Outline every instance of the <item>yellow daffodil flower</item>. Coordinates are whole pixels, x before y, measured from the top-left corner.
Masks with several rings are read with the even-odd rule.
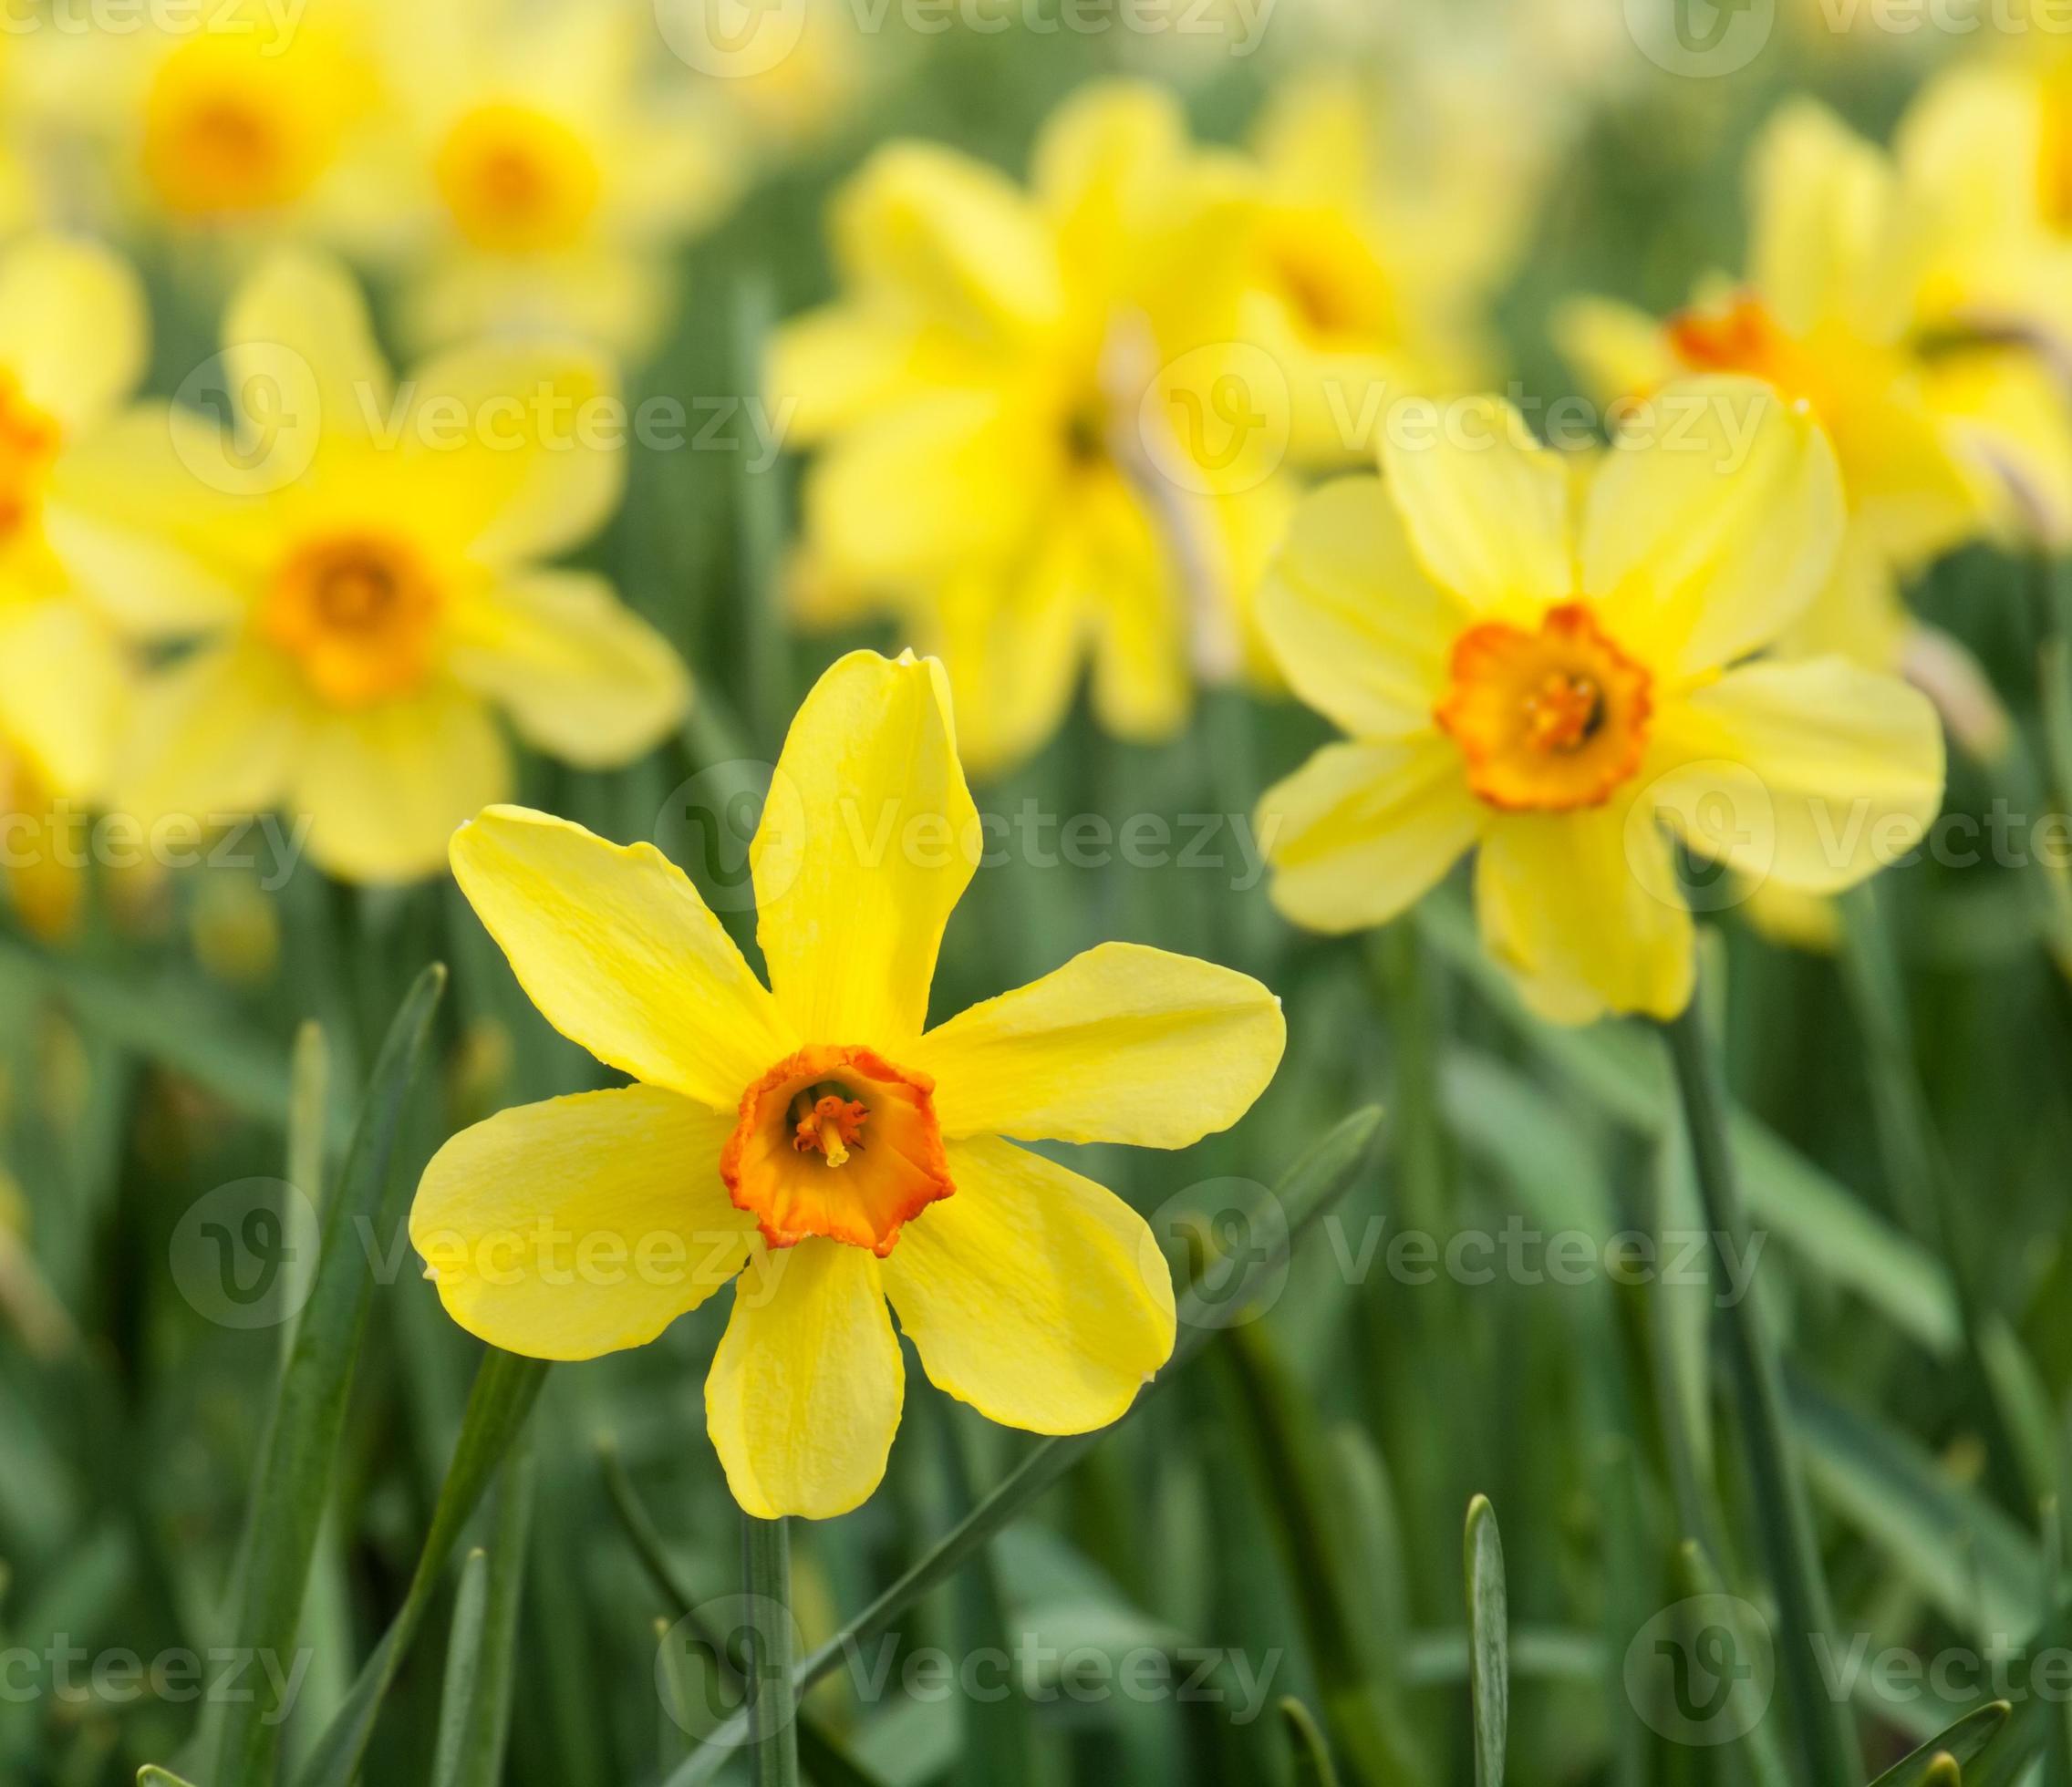
[[[804,484],[806,553],[815,586],[839,592],[846,607],[888,609],[948,659],[974,770],[993,772],[1041,744],[1059,725],[1089,660],[1095,717],[1115,735],[1155,740],[1185,723],[1194,672],[1227,678],[1244,666],[1249,584],[1290,499],[1277,472],[1289,434],[1287,381],[1262,350],[1236,339],[1252,177],[1233,160],[1192,146],[1176,100],[1155,88],[1121,84],[1093,88],[1071,99],[1041,133],[1028,194],[985,165],[933,144],[900,143],[879,151],[837,201],[833,226],[844,294],[836,305],[789,325],[776,342],[771,379],[789,439],[824,447]]]
[[[414,339],[431,346],[520,325],[568,331],[625,352],[646,352],[667,324],[674,294],[673,258],[682,242],[718,215],[733,193],[730,150],[715,110],[681,84],[666,92],[652,80],[660,49],[652,8],[614,0],[559,0],[544,7],[474,3],[430,15],[416,8],[391,35],[391,84],[399,96],[407,162],[374,228],[403,240],[415,264],[403,304],[405,326]]]
[[[492,711],[500,708],[531,745],[584,767],[615,767],[649,749],[681,717],[689,682],[673,651],[596,574],[543,568],[540,562],[588,538],[616,504],[624,466],[585,424],[585,408],[612,396],[608,369],[585,350],[502,344],[454,350],[419,367],[399,390],[374,342],[360,294],[343,269],[316,257],[283,255],[253,275],[231,305],[223,364],[237,417],[228,430],[188,408],[148,404],[102,430],[60,468],[59,491],[81,518],[59,541],[81,585],[139,636],[194,646],[147,678],[118,779],[119,804],[144,818],[251,814],[281,806],[308,820],[308,850],[326,871],[355,881],[405,881],[437,870],[454,826],[510,791],[511,763]]]
[[[616,847],[566,821],[513,808],[485,811],[453,840],[455,878],[534,1002],[557,1028],[637,1083],[509,1110],[449,1141],[427,1169],[411,1214],[411,1236],[451,1317],[494,1346],[534,1357],[575,1360],[647,1343],[726,1282],[736,1285],[731,1316],[706,1383],[708,1427],[736,1499],[751,1515],[828,1517],[858,1506],[880,1481],[903,1405],[903,1368],[887,1298],[933,1383],[998,1422],[1048,1434],[1086,1431],[1117,1420],[1171,1354],[1176,1322],[1170,1276],[1147,1224],[1111,1191],[1001,1137],[1179,1148],[1238,1121],[1270,1080],[1285,1044],[1279,1002],[1253,979],[1194,959],[1124,944],[1096,947],[1039,981],[928,1028],[929,985],[946,921],[974,873],[979,823],[960,768],[942,666],[859,651],[826,672],[794,719],[751,854],[768,991],[681,872],[650,846]]]
[[[1376,925],[1407,908],[1473,848],[1481,933],[1536,1008],[1557,1021],[1583,1022],[1607,1010],[1673,1017],[1693,989],[1693,930],[1664,832],[1743,873],[1822,894],[1855,883],[1917,842],[1942,799],[1944,749],[1932,707],[1916,689],[1840,658],[1746,662],[1792,627],[1827,579],[1845,520],[1834,456],[1808,410],[1752,380],[1720,377],[1678,383],[1637,411],[1577,497],[1573,470],[1533,440],[1517,412],[1493,398],[1456,406],[1428,437],[1384,436],[1383,474],[1334,481],[1305,501],[1261,604],[1261,623],[1297,692],[1352,733],[1268,793],[1258,822],[1275,867],[1274,902],[1299,924],[1331,933]]]
[[[1256,135],[1262,181],[1243,335],[1270,354],[1288,375],[1292,408],[1292,451],[1307,462],[1342,465],[1368,456],[1384,404],[1408,395],[1479,389],[1497,358],[1480,314],[1523,245],[1524,222],[1507,182],[1479,178],[1488,170],[1467,145],[1402,141],[1408,130],[1383,131],[1377,94],[1350,76],[1316,76],[1289,85],[1271,103]]]
[[[1907,629],[1898,582],[1945,551],[1986,531],[2019,490],[2024,504],[2072,514],[2072,423],[2043,356],[2018,346],[1963,340],[1963,317],[1936,268],[1948,259],[1947,211],[1887,157],[1809,101],[1789,105],[1766,129],[1751,159],[1751,247],[1746,282],[1717,289],[1663,327],[1628,308],[1590,299],[1570,305],[1557,327],[1570,357],[1608,399],[1652,390],[1678,375],[1707,371],[1746,373],[1811,406],[1836,447],[1850,522],[1830,585],[1808,615],[1795,642],[1805,652],[1841,651],[1877,669],[1897,668]]]
[[[53,935],[69,927],[83,893],[78,852],[88,806],[105,797],[131,674],[123,643],[103,617],[77,597],[67,565],[52,543],[64,521],[53,512],[53,486],[62,462],[125,401],[142,371],[148,346],[143,291],[129,267],[110,253],[83,241],[35,235],[0,253],[0,818],[8,827],[8,877],[16,911],[37,932]]]

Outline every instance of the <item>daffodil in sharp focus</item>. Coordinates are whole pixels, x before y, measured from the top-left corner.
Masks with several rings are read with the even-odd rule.
[[[440,870],[454,827],[511,790],[512,769],[497,711],[534,747],[582,767],[613,768],[643,754],[678,722],[689,696],[682,663],[601,576],[542,563],[594,534],[618,501],[624,456],[610,447],[610,369],[586,349],[504,342],[455,349],[420,366],[399,387],[376,346],[357,288],[335,263],[290,253],[254,273],[231,304],[222,369],[237,412],[230,429],[181,405],[145,404],[99,431],[58,468],[66,529],[52,529],[83,589],[140,638],[176,648],[147,678],[116,773],[115,801],[148,823],[172,815],[204,824],[279,808],[306,821],[309,853],[326,870],[353,881],[403,882]]]
[[[1688,1003],[1694,980],[1692,921],[1674,873],[1670,836],[1748,876],[1819,894],[1849,886],[1912,847],[1941,804],[1942,736],[1929,700],[1905,683],[1839,656],[1787,661],[1764,657],[1825,584],[1846,520],[1833,454],[1810,413],[1751,379],[1688,380],[1656,393],[1583,482],[1494,398],[1456,406],[1445,427],[1384,436],[1382,478],[1342,479],[1307,499],[1261,604],[1261,622],[1298,693],[1351,733],[1268,793],[1258,822],[1274,864],[1274,902],[1300,925],[1342,933],[1381,924],[1408,908],[1472,850],[1481,934],[1537,1009],[1558,1021],[1583,1022],[1609,1010],[1672,1017]]]
[[[887,1299],[933,1383],[1000,1423],[1045,1433],[1083,1432],[1117,1420],[1172,1352],[1176,1318],[1170,1276],[1147,1224],[1114,1193],[1006,1138],[1181,1148],[1238,1120],[1269,1081],[1285,1044],[1279,1002],[1249,977],[1184,956],[1119,943],[1093,949],[1042,979],[930,1027],[928,993],[943,927],[972,875],[979,843],[939,664],[856,652],[826,672],[794,718],[751,855],[767,990],[679,870],[648,844],[623,848],[536,811],[495,808],[462,829],[451,847],[458,883],[550,1022],[637,1083],[506,1110],[450,1141],[428,1167],[411,1214],[411,1235],[451,1317],[493,1346],[535,1357],[576,1360],[647,1342],[725,1283],[735,1285],[731,1317],[706,1382],[708,1428],[739,1504],[757,1516],[838,1514],[864,1502],[880,1480],[903,1404],[903,1367]]]

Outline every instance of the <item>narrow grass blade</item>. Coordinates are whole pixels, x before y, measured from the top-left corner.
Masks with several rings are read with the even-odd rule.
[[[335,1196],[322,1225],[322,1248],[313,1287],[279,1388],[253,1492],[240,1555],[237,1643],[251,1654],[285,1660],[295,1645],[309,1567],[329,1489],[358,1348],[378,1286],[359,1240],[360,1224],[385,1236],[399,1226],[408,1188],[390,1171],[395,1140],[446,977],[436,963],[421,974],[395,1019],[376,1065]],[[266,1787],[271,1781],[285,1710],[275,1694],[264,1690],[224,1705],[212,1787]]]
[[[164,1769],[155,1765],[145,1765],[139,1771],[137,1787],[194,1787],[194,1783],[190,1782]]]
[[[464,1561],[449,1633],[447,1664],[442,1686],[440,1720],[435,1741],[432,1787],[455,1787],[461,1771],[482,1653],[482,1627],[488,1602],[489,1562],[487,1552],[478,1547]]]
[[[2006,1724],[2012,1710],[2009,1702],[1994,1701],[1972,1712],[1875,1779],[1870,1787],[1928,1787],[1960,1782],[1962,1766],[1979,1756]]]
[[[794,1673],[800,1694],[836,1668],[854,1648],[884,1634],[906,1609],[959,1568],[966,1559],[1023,1513],[1114,1429],[1043,1441],[1028,1451],[1020,1464],[921,1558],[828,1640],[803,1658]],[[1217,1332],[1231,1308],[1242,1307],[1244,1286],[1267,1283],[1301,1234],[1352,1188],[1372,1160],[1382,1126],[1382,1113],[1372,1106],[1352,1113],[1318,1141],[1290,1170],[1272,1193],[1286,1219],[1285,1239],[1241,1264],[1243,1276],[1235,1298],[1221,1285],[1210,1293],[1190,1283],[1178,1299],[1179,1338],[1173,1358],[1150,1387],[1153,1393],[1170,1382]],[[726,1766],[746,1735],[746,1720],[738,1714],[719,1728],[668,1781],[667,1787],[689,1787],[712,1779]]]
[[[471,1555],[457,1608],[441,1710],[434,1787],[497,1787],[502,1777],[513,1681],[520,1609],[531,1526],[532,1479],[529,1460],[523,1447],[513,1452],[501,1479],[494,1534],[489,1552]],[[471,1578],[479,1578],[479,1606],[467,1607]]]
[[[1338,1787],[1338,1776],[1324,1736],[1314,1717],[1301,1701],[1291,1697],[1284,1697],[1277,1705],[1294,1758],[1292,1775],[1297,1787]]]
[[[1740,1436],[1764,1557],[1778,1606],[1780,1665],[1803,1774],[1810,1787],[1860,1779],[1863,1767],[1852,1715],[1827,1690],[1815,1646],[1832,1637],[1832,1615],[1805,1488],[1786,1430],[1780,1372],[1751,1286],[1749,1294],[1720,1312],[1726,1353],[1740,1414]],[[1663,1027],[1689,1133],[1696,1178],[1717,1248],[1746,1256],[1748,1226],[1728,1141],[1725,1089],[1696,999],[1679,1017]]]
[[[486,1352],[471,1393],[459,1437],[406,1599],[353,1685],[346,1702],[325,1731],[295,1780],[295,1787],[351,1787],[386,1694],[410,1649],[448,1559],[489,1483],[526,1422],[546,1378],[547,1364],[493,1350]]]
[[[1493,1507],[1487,1498],[1478,1494],[1471,1503],[1466,1518],[1464,1549],[1470,1643],[1470,1677],[1476,1787],[1503,1787],[1508,1726],[1508,1630],[1507,1589],[1501,1538]]]

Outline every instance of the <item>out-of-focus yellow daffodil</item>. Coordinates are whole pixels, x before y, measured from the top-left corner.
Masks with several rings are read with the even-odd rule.
[[[836,202],[833,233],[844,289],[840,302],[788,326],[777,341],[771,380],[792,440],[822,446],[803,493],[811,583],[855,607],[886,608],[948,661],[973,770],[995,771],[1045,741],[1066,712],[1083,666],[1091,663],[1093,708],[1105,728],[1133,739],[1166,738],[1185,721],[1194,672],[1228,677],[1244,666],[1249,586],[1290,498],[1278,470],[1290,434],[1286,377],[1261,349],[1237,340],[1254,183],[1248,169],[1193,146],[1175,100],[1151,87],[1114,84],[1083,91],[1051,121],[1035,150],[1031,192],[957,151],[913,141],[880,150]]]
[[[144,368],[148,327],[142,290],[125,263],[88,242],[35,235],[0,253],[0,820],[7,828],[5,866],[16,910],[32,928],[50,935],[69,926],[82,897],[87,808],[105,795],[130,677],[125,648],[103,617],[76,596],[67,565],[52,543],[62,520],[53,513],[53,484],[62,464],[127,398]]]
[[[585,767],[620,765],[651,747],[680,717],[689,684],[673,651],[595,574],[543,568],[541,562],[588,538],[616,504],[624,467],[581,422],[585,408],[611,394],[609,370],[585,349],[501,344],[454,350],[420,367],[399,390],[374,343],[359,293],[343,270],[315,256],[282,255],[251,277],[230,306],[224,363],[237,419],[229,430],[185,408],[147,404],[99,432],[60,467],[59,491],[83,519],[60,540],[80,584],[140,635],[193,647],[150,676],[140,696],[116,794],[126,811],[196,821],[283,809],[307,818],[311,855],[334,874],[362,881],[404,881],[436,870],[455,825],[509,791],[511,770],[495,708],[534,746]]]
[[[1583,1022],[1607,1010],[1673,1017],[1690,999],[1693,929],[1663,829],[1732,869],[1818,893],[1848,886],[1914,843],[1940,804],[1942,739],[1932,705],[1909,685],[1839,658],[1746,662],[1789,630],[1828,578],[1845,518],[1833,454],[1807,408],[1749,379],[1720,377],[1678,383],[1639,409],[1577,499],[1574,475],[1497,399],[1472,400],[1425,440],[1383,436],[1384,479],[1346,478],[1308,498],[1260,604],[1261,623],[1297,692],[1352,733],[1266,795],[1259,822],[1275,866],[1274,902],[1298,924],[1328,933],[1363,929],[1401,914],[1473,848],[1481,933],[1535,1007],[1556,1021]]]
[[[673,259],[684,238],[720,212],[735,184],[716,110],[680,81],[665,87],[653,9],[619,0],[564,0],[532,7],[475,0],[447,11],[414,11],[391,32],[390,78],[402,115],[398,185],[378,194],[387,203],[367,219],[376,253],[385,234],[416,266],[404,301],[405,329],[428,346],[521,326],[572,332],[624,352],[645,352],[666,325],[675,291]]]
[[[1897,667],[1908,629],[1898,582],[1935,556],[2012,516],[2015,491],[2026,508],[2072,515],[2072,422],[2044,357],[2024,346],[1967,336],[1963,307],[1944,272],[1952,253],[1948,207],[1899,165],[1811,102],[1794,102],[1769,124],[1752,154],[1748,276],[1739,285],[1718,281],[1689,309],[1660,327],[1638,312],[1594,299],[1570,304],[1557,326],[1570,356],[1609,400],[1644,392],[1694,370],[1745,372],[1811,406],[1836,447],[1850,521],[1834,576],[1793,641],[1803,651],[1841,651],[1875,668]]]
[[[939,664],[856,652],[829,669],[795,718],[751,856],[767,990],[682,873],[649,846],[618,847],[549,816],[508,807],[485,812],[453,840],[456,879],[535,1003],[558,1029],[638,1083],[506,1110],[450,1141],[428,1167],[411,1214],[411,1235],[451,1317],[494,1346],[534,1357],[577,1359],[646,1343],[725,1283],[736,1283],[732,1314],[706,1384],[708,1428],[737,1501],[751,1515],[830,1517],[859,1505],[880,1482],[903,1404],[904,1370],[887,1298],[933,1383],[996,1421],[1041,1433],[1084,1432],[1117,1420],[1172,1352],[1176,1323],[1169,1273],[1147,1224],[1107,1189],[1002,1137],[1181,1148],[1238,1120],[1273,1077],[1285,1040],[1279,1002],[1256,980],[1191,958],[1129,945],[1102,945],[1037,982],[927,1028],[928,990],[945,924],[972,875],[979,846]]]
[[[1257,144],[1262,176],[1252,288],[1244,308],[1244,335],[1269,352],[1286,371],[1291,387],[1293,450],[1307,462],[1342,464],[1368,456],[1385,405],[1409,394],[1475,390],[1487,382],[1496,357],[1481,316],[1493,285],[1508,272],[1522,243],[1524,219],[1508,185],[1477,179],[1485,165],[1473,154],[1455,154],[1452,142],[1411,144],[1376,128],[1380,97],[1352,77],[1322,76],[1294,82],[1278,96],[1261,121]]]

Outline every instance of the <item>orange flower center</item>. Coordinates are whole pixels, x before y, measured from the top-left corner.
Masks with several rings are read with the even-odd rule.
[[[1550,609],[1535,633],[1499,622],[1477,625],[1460,636],[1453,649],[1449,688],[1434,711],[1437,722],[1457,743],[1466,761],[1468,784],[1480,799],[1506,811],[1564,811],[1601,804],[1642,766],[1651,708],[1650,676],[1605,636],[1583,604],[1570,602]]]
[[[905,1223],[953,1190],[927,1075],[900,1069],[866,1048],[818,1046],[806,1048],[775,1065],[742,1094],[737,1124],[722,1152],[720,1174],[734,1204],[756,1217],[764,1238],[772,1246],[786,1247],[815,1234],[870,1249],[880,1257],[889,1255]]]
[[[573,129],[548,114],[518,104],[498,103],[477,108],[456,123],[438,153],[436,172],[440,189],[459,230],[476,246],[494,253],[549,253],[577,241],[598,203],[602,178],[596,156]]]
[[[12,377],[0,372],[0,539],[14,535],[38,511],[47,474],[61,441],[57,422],[25,398]]]
[[[204,217],[275,209],[299,196],[316,171],[283,96],[269,90],[258,73],[240,69],[190,67],[177,55],[162,72],[147,102],[143,154],[146,174],[167,209],[187,217]]]
[[[1694,372],[1740,372],[1767,382],[1788,401],[1806,400],[1818,412],[1826,407],[1821,400],[1829,382],[1829,369],[1807,345],[1787,333],[1757,296],[1744,292],[1722,311],[1688,310],[1673,316],[1666,325],[1670,345],[1684,367]]]
[[[440,602],[437,585],[415,553],[402,542],[378,534],[328,536],[306,542],[290,554],[276,573],[259,611],[262,635],[296,659],[313,693],[331,707],[348,709],[366,708],[421,684],[430,666]]]

